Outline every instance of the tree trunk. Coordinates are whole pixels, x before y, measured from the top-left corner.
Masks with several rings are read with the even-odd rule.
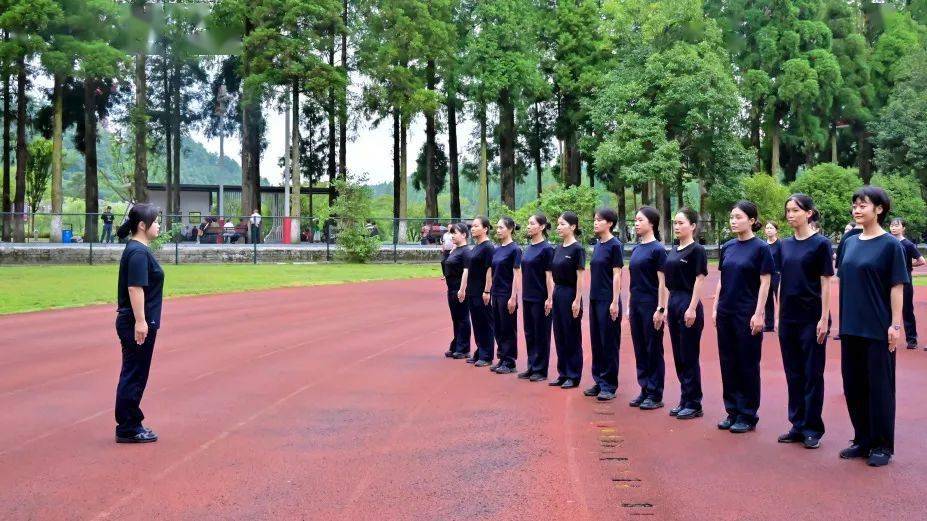
[[[14,242],[23,242],[25,238],[24,221],[22,217],[25,207],[25,199],[26,177],[25,173],[28,157],[28,152],[26,142],[26,126],[27,122],[26,111],[26,66],[24,57],[20,56],[17,61],[17,144],[16,151],[17,155],[16,182],[14,197]]]
[[[393,110],[393,218],[397,220],[400,216],[400,206],[401,172],[401,143],[400,116],[399,109],[394,107]]]
[[[459,174],[457,142],[456,87],[456,82],[452,77],[449,82],[448,91],[447,109],[448,113],[448,141],[449,175],[450,205],[451,217],[458,220],[461,216],[459,185]]]
[[[774,177],[778,178],[778,175],[780,167],[780,141],[778,125],[778,119],[774,119],[771,123],[771,154],[770,175]]]
[[[181,161],[182,144],[181,123],[181,108],[182,100],[180,90],[180,68],[176,67],[173,72],[172,81],[174,103],[173,104],[173,138],[174,142],[173,151],[173,184],[174,188],[172,208],[175,215],[177,216],[178,222],[182,221],[181,195],[181,171],[180,167]]]
[[[329,205],[333,204],[336,194],[334,186],[334,182],[337,174],[336,167],[336,112],[334,87],[329,87],[328,92],[328,166],[329,188]],[[328,63],[333,69],[335,61],[335,34],[332,32],[328,55]]]
[[[662,191],[662,209],[661,213],[662,227],[662,239],[665,241],[671,241],[672,237],[672,220],[671,191],[669,187],[665,185],[661,185]]]
[[[577,136],[575,132],[570,132],[567,137],[567,178],[568,176],[567,186],[579,186],[581,183],[581,157],[578,145]]]
[[[858,142],[858,165],[859,175],[865,184],[869,184],[872,176],[871,159],[871,150],[868,138],[869,134],[863,129],[857,132]]]
[[[292,100],[291,107],[292,129],[290,149],[291,200],[290,205],[290,215],[292,219],[291,236],[291,241],[297,243],[301,241],[300,231],[301,227],[301,177],[300,158],[299,105],[299,93],[300,85],[298,80],[294,80],[292,87]],[[310,198],[312,197],[310,189]]]
[[[591,157],[586,158],[587,167],[587,171],[589,182],[590,187],[595,187],[595,172],[594,159]]]
[[[399,210],[400,226],[400,242],[406,242],[408,236],[407,233],[408,221],[407,223],[408,211],[408,145],[407,138],[409,122],[406,116],[401,116],[400,133],[400,205]]]
[[[425,113],[426,127],[425,160],[425,170],[426,192],[425,197],[425,217],[429,219],[434,219],[438,217],[437,188],[437,183],[435,169],[435,154],[436,142],[435,114],[432,110]],[[436,83],[435,70],[435,64],[434,60],[428,60],[426,67],[426,88],[430,91],[434,91]]]
[[[755,158],[754,172],[758,172],[762,171],[761,143],[760,138],[761,116],[761,110],[756,103],[753,103],[751,108],[750,127],[750,138],[751,146],[754,148]]]
[[[488,166],[487,147],[487,131],[486,108],[482,107],[480,115],[480,159],[479,182],[479,204],[478,213],[484,216],[488,214],[488,174],[487,170]]]
[[[97,234],[97,224],[99,208],[98,202],[97,151],[96,93],[97,81],[89,78],[84,80],[84,102],[85,136],[85,207],[86,216],[85,233],[85,240],[96,242],[100,238]]]
[[[676,178],[676,190],[677,208],[684,207],[684,185],[683,176],[681,171],[678,171]]]
[[[619,226],[620,228],[619,233],[622,240],[624,242],[628,241],[627,230],[627,209],[626,186],[624,180],[619,178],[617,189],[618,195],[618,212]]]
[[[250,167],[251,173],[251,191],[253,195],[253,209],[259,212],[262,210],[260,165],[261,157],[261,146],[264,124],[262,111],[260,101],[250,107],[253,112],[251,118],[252,129],[250,133],[250,140],[251,152],[249,156],[251,163]],[[245,208],[242,208],[242,214],[250,215]]]
[[[647,205],[652,205],[651,196],[650,185],[650,181],[646,181],[642,183],[640,194],[641,194],[641,206]]]
[[[163,66],[164,112],[165,152],[165,191],[166,195],[164,212],[165,216],[164,225],[169,229],[171,218],[174,212],[173,205],[174,198],[173,171],[173,116],[172,102],[173,92],[171,88],[171,76],[166,57]],[[246,144],[245,118],[243,115],[242,146],[243,161],[245,157]],[[244,162],[242,162],[243,182],[242,201],[244,202],[246,195],[244,191],[244,178],[248,171]],[[224,208],[219,207],[217,211],[217,216],[224,217]]]
[[[134,197],[136,202],[148,202],[148,196],[147,186],[148,182],[147,155],[147,92],[146,57],[145,53],[138,53],[136,57],[135,72],[136,95],[135,104],[135,156],[134,179]]]
[[[347,99],[348,91],[346,83],[339,105],[339,173],[342,180],[347,180],[346,159],[347,114]],[[348,77],[347,54],[347,38],[348,16],[348,0],[343,0],[343,8],[342,17],[343,29],[341,33],[341,68],[344,73],[346,78]]]
[[[253,163],[252,159],[253,149],[251,143],[254,138],[254,129],[252,128],[254,115],[252,108],[253,100],[249,99],[249,95],[243,88],[241,95],[241,116],[242,120],[241,129],[241,166],[242,170],[241,193],[241,213],[250,214],[249,210],[254,210],[257,197],[253,190],[254,185],[253,178],[255,173],[252,169]],[[247,37],[254,30],[250,17],[245,15],[244,36]],[[242,76],[247,77],[250,73],[250,67],[247,59],[242,59]],[[224,214],[224,209],[219,208],[219,215]]]
[[[540,103],[535,102],[534,138],[531,152],[536,172],[536,194],[539,200],[543,190],[543,168],[541,152],[540,109]]]
[[[515,138],[514,105],[510,92],[507,88],[501,91],[499,99],[500,121],[500,179],[501,199],[503,204],[510,209],[515,210]]]
[[[837,146],[838,140],[836,123],[832,123],[831,128],[831,134],[830,138],[831,144],[831,162],[835,165],[839,165],[838,152],[838,148]]]
[[[11,238],[11,229],[12,221],[10,213],[12,209],[10,193],[11,187],[11,180],[10,176],[11,162],[10,136],[11,126],[11,114],[10,101],[11,97],[10,84],[10,76],[7,72],[5,67],[6,63],[0,63],[0,70],[3,74],[3,115],[4,119],[3,124],[3,139],[2,150],[3,170],[2,189],[3,193],[2,200],[2,240],[8,242]],[[9,41],[9,34],[5,33],[3,39],[5,42]]]
[[[50,238],[51,242],[61,242],[61,214],[63,207],[62,180],[62,156],[63,144],[62,140],[63,128],[63,78],[56,74],[53,79],[53,134],[51,196],[51,209],[52,213]]]

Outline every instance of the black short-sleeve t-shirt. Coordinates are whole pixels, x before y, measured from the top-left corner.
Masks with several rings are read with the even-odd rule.
[[[591,300],[604,301],[613,301],[613,282],[614,270],[624,267],[623,256],[623,246],[617,238],[613,237],[609,240],[604,242],[596,241],[590,261],[591,278],[589,295]]]
[[[451,251],[448,256],[443,262],[445,279],[448,291],[456,293],[460,288],[462,277],[469,255],[468,247],[464,246],[458,247]]]
[[[632,250],[629,263],[630,279],[630,299],[635,302],[656,302],[658,297],[659,280],[657,273],[662,270],[667,254],[663,243],[655,241],[639,244]]]
[[[666,288],[672,292],[692,293],[696,278],[700,275],[707,276],[708,272],[707,254],[704,247],[700,244],[694,242],[682,249],[675,245],[668,254],[663,266]]]
[[[541,302],[547,300],[548,296],[546,273],[551,270],[551,264],[554,254],[554,249],[547,240],[528,245],[523,254],[521,267],[522,277],[522,300],[530,302]]]
[[[551,269],[554,281],[556,286],[570,287],[575,289],[577,285],[577,270],[585,270],[585,249],[578,241],[568,246],[559,245],[556,249],[551,264]]]
[[[717,306],[719,312],[730,314],[745,315],[752,315],[756,309],[760,284],[760,276],[771,274],[774,270],[773,261],[769,246],[765,241],[755,237],[742,241],[738,239],[732,239],[722,245],[719,255],[719,269],[721,276],[721,288]]]
[[[836,253],[836,267],[839,269],[840,264],[843,253],[844,244],[849,238],[862,233],[862,228],[854,228],[849,231],[844,233],[838,245]]]
[[[778,239],[773,243],[767,243],[770,249],[771,254],[773,259],[774,271],[773,273],[777,274],[781,272],[782,260],[781,253],[782,243],[782,239]]]
[[[900,242],[903,248],[905,255],[906,266],[909,273],[913,270],[913,260],[923,257],[922,256],[914,243],[906,238],[902,238]]]
[[[507,298],[511,297],[513,288],[514,274],[514,269],[520,269],[522,260],[522,250],[514,241],[506,245],[496,247],[493,253],[492,262],[492,268],[493,276],[491,290],[491,295],[495,297]]]
[[[479,244],[475,245],[469,253],[467,266],[468,270],[468,277],[466,291],[466,296],[470,297],[475,296],[481,296],[485,290],[487,271],[491,266],[494,248],[491,241],[487,240]]]
[[[832,246],[829,239],[819,234],[814,234],[802,241],[792,237],[780,240],[781,246],[781,275],[779,291],[780,304],[779,315],[781,321],[796,322],[817,322],[821,316],[822,294],[821,277],[833,275]]]
[[[891,309],[890,294],[893,286],[911,281],[906,269],[904,252],[900,242],[889,234],[885,234],[863,241],[858,234],[845,241],[842,259],[839,267],[840,283],[840,335],[856,336],[879,341],[887,341],[887,330],[891,323]]]
[[[147,246],[135,240],[130,240],[124,249],[120,262],[117,293],[117,312],[123,321],[134,323],[135,318],[128,292],[130,286],[143,287],[145,299],[145,317],[149,327],[158,328],[161,323],[161,316],[164,278],[164,273],[158,262]]]

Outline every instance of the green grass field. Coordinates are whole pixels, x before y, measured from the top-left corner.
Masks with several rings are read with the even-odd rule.
[[[235,292],[264,289],[366,281],[434,277],[440,276],[440,266],[436,264],[375,264],[261,265],[224,264],[220,265],[163,265],[166,275],[165,293],[167,297]],[[72,307],[115,302],[118,265],[70,265],[66,266],[22,266],[0,267],[0,315],[20,312]]]
[[[916,286],[927,286],[927,275],[914,275],[913,280],[913,284]]]

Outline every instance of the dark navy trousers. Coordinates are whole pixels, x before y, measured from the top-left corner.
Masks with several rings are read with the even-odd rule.
[[[780,274],[776,273],[771,275],[770,285],[765,307],[765,329],[770,330],[774,329],[775,325],[775,312],[776,298],[781,278]]]
[[[577,289],[565,286],[555,286],[553,297],[553,307],[552,311],[553,331],[557,355],[557,366],[559,377],[571,379],[578,383],[581,378],[583,361],[581,325],[582,315],[582,309],[578,317],[574,318],[572,312],[572,305]]]
[[[690,328],[685,325],[685,313],[691,301],[691,293],[676,291],[670,293],[667,310],[667,324],[672,347],[675,369],[680,383],[681,391],[680,406],[701,411],[702,391],[700,369],[700,342],[704,324],[703,308],[700,302],[696,309],[696,320]]]
[[[144,416],[140,405],[148,380],[153,351],[158,329],[150,327],[146,338],[142,345],[136,344],[134,336],[134,323],[117,325],[117,333],[121,344],[122,358],[122,363],[118,386],[117,385],[115,407],[116,432],[117,436],[130,437],[143,432],[142,423]]]
[[[636,302],[632,296],[629,306],[629,320],[636,361],[637,379],[641,389],[641,395],[656,401],[662,401],[665,375],[665,366],[663,348],[663,342],[664,328],[654,329],[653,322],[653,316],[657,307],[657,301],[650,301]]]
[[[457,295],[457,290],[447,292],[448,304],[452,321],[453,335],[448,350],[453,353],[470,353],[470,341],[471,329],[470,320],[467,302],[459,302]]]
[[[467,296],[466,301],[468,308],[472,327],[472,331],[476,346],[476,352],[474,356],[476,359],[491,362],[494,357],[494,338],[492,312],[490,305],[484,304],[482,296]]]
[[[552,319],[551,315],[545,315],[544,301],[523,301],[523,313],[524,331],[528,363],[527,370],[533,374],[539,374],[546,377],[548,373],[550,350]]]
[[[493,328],[497,349],[497,355],[499,360],[499,364],[514,369],[515,367],[517,355],[517,307],[514,313],[510,313],[508,309],[508,303],[509,297],[493,296],[491,301],[493,321]]]
[[[903,285],[903,302],[902,315],[906,340],[907,347],[917,346],[918,342],[913,302],[913,286],[910,282]]]
[[[717,318],[718,347],[722,380],[723,400],[728,416],[734,420],[756,425],[759,419],[757,414],[760,403],[760,364],[762,349],[762,333],[755,335],[751,334],[749,322],[753,313],[741,314],[729,314],[718,311]]]
[[[807,436],[822,437],[825,431],[822,416],[824,396],[824,373],[826,357],[826,344],[818,344],[816,331],[817,321],[794,322],[790,321],[780,321],[778,333],[788,392],[788,417],[792,425],[792,431]]]
[[[591,371],[594,382],[599,386],[601,392],[617,392],[618,382],[619,358],[621,328],[621,308],[619,302],[619,314],[616,320],[612,320],[609,310],[612,300],[590,300],[590,336],[592,356]]]
[[[881,448],[893,452],[894,448],[895,400],[896,389],[895,382],[896,357],[894,352],[889,352],[887,342],[847,335],[841,335],[841,365],[845,398],[851,422],[855,430],[854,442],[865,448]]]

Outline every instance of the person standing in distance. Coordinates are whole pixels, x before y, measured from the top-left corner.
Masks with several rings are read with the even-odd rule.
[[[781,240],[781,270],[778,333],[788,392],[788,417],[792,426],[789,431],[778,438],[779,443],[801,443],[808,449],[818,448],[825,430],[822,415],[824,395],[825,344],[829,333],[830,313],[830,282],[833,275],[832,248],[830,240],[814,231],[811,225],[819,219],[819,214],[811,197],[804,194],[792,194],[785,203],[785,218],[794,232],[793,237]]]
[[[114,219],[111,206],[106,206],[105,211],[100,216],[100,218],[103,223],[103,228],[100,240],[101,243],[107,243],[111,244],[113,242],[112,235],[112,230]]]
[[[583,361],[581,326],[582,314],[582,275],[585,268],[585,249],[575,238],[581,234],[577,214],[566,210],[558,219],[557,231],[563,242],[556,249],[551,265],[554,287],[552,306],[553,331],[558,359],[558,378],[547,385],[570,389],[578,387],[581,378]]]
[[[904,250],[907,270],[911,281],[904,286],[902,314],[906,339],[907,349],[917,349],[918,340],[913,303],[913,268],[925,264],[924,259],[914,243],[905,237],[907,222],[902,218],[893,218],[890,225],[891,234],[899,240]]]
[[[488,237],[490,223],[486,217],[479,216],[471,222],[471,234],[476,245],[470,251],[467,267],[464,271],[458,297],[460,302],[467,302],[472,328],[473,335],[477,348],[472,357],[466,360],[478,367],[488,367],[494,358],[494,340],[493,323],[490,302],[491,266],[494,246]]]
[[[771,280],[769,292],[769,296],[766,301],[765,316],[765,323],[764,332],[771,332],[775,331],[775,310],[780,279],[781,267],[781,247],[782,243],[779,239],[779,229],[778,224],[773,221],[768,221],[764,228],[764,232],[766,237],[766,241],[769,246],[773,259],[775,270],[771,276]]]
[[[551,314],[554,285],[551,269],[551,264],[554,254],[554,249],[547,240],[547,234],[550,226],[545,215],[538,213],[529,218],[526,230],[530,242],[522,257],[522,296],[524,331],[528,364],[526,371],[518,374],[518,378],[535,382],[547,379],[549,363],[552,321]]]
[[[118,299],[115,327],[121,345],[122,363],[115,401],[116,443],[147,443],[157,441],[158,436],[142,424],[144,417],[140,405],[147,383],[156,336],[161,324],[162,295],[164,279],[164,272],[149,248],[149,243],[159,235],[159,209],[149,204],[137,204],[130,209],[127,221],[121,225],[117,233],[120,239],[132,238],[125,247],[120,262],[117,293]]]
[[[451,235],[453,248],[442,262],[443,271],[447,289],[447,299],[452,322],[453,334],[448,350],[444,353],[446,357],[458,359],[467,358],[470,351],[470,341],[471,327],[467,304],[459,300],[458,293],[461,288],[463,273],[468,260],[467,236],[468,232],[466,225],[462,223],[450,224],[449,230]]]
[[[653,410],[663,407],[663,394],[665,371],[663,344],[665,308],[667,296],[663,268],[667,255],[659,234],[660,214],[654,207],[644,206],[639,209],[635,217],[635,229],[639,242],[632,251],[629,263],[630,280],[629,311],[628,316],[634,348],[638,382],[640,386],[640,394],[628,404],[643,410]]]
[[[717,329],[724,402],[727,417],[718,423],[718,428],[735,433],[744,433],[754,430],[759,418],[757,414],[760,403],[760,369],[762,334],[765,324],[765,305],[774,266],[769,246],[754,234],[761,228],[757,206],[749,201],[741,200],[736,203],[730,213],[730,229],[737,236],[721,246],[719,257],[720,281],[716,291],[712,317]]]
[[[251,242],[256,243],[260,242],[260,232],[261,222],[262,218],[258,210],[255,208],[249,218],[249,222],[251,231]]]
[[[900,336],[904,286],[909,280],[903,248],[899,241],[890,236],[882,227],[891,209],[891,200],[882,188],[867,185],[856,191],[852,197],[854,221],[863,227],[863,232],[846,240],[838,269],[840,300],[841,369],[848,411],[855,434],[851,446],[839,452],[842,459],[867,458],[870,466],[879,467],[889,463],[894,451],[895,397],[895,348]]]
[[[623,247],[619,240],[613,236],[613,230],[618,220],[617,212],[609,208],[602,208],[596,211],[594,218],[593,231],[597,239],[590,262],[590,309],[589,322],[592,352],[591,372],[594,382],[593,386],[584,391],[585,396],[595,396],[600,401],[614,400],[618,386],[618,377],[622,311],[620,298],[623,261]]]
[[[512,234],[519,228],[512,218],[504,216],[497,223],[496,230],[499,246],[494,249],[492,260],[491,304],[493,316],[493,329],[497,346],[498,363],[489,369],[498,374],[510,374],[516,372],[517,346],[517,302],[520,291],[522,252],[520,246],[513,241]]]
[[[679,404],[670,411],[670,415],[682,420],[703,417],[700,366],[700,341],[704,325],[703,308],[700,299],[705,279],[708,273],[706,252],[703,246],[695,241],[694,236],[698,222],[698,213],[689,208],[684,207],[679,209],[674,219],[673,230],[679,242],[669,253],[663,267],[665,284],[669,294],[667,309],[667,321],[677,376],[680,382],[681,394]]]

